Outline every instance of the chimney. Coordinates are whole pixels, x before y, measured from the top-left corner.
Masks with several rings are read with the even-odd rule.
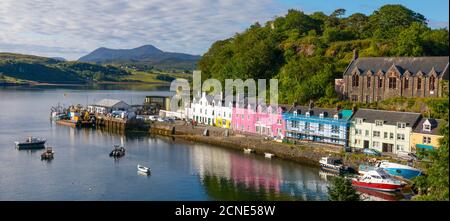
[[[359,50],[355,49],[353,51],[353,60],[359,59],[358,58],[359,56],[358,51]]]
[[[202,92],[202,97],[206,97],[206,92]]]
[[[310,100],[309,105],[309,111],[311,111],[314,106],[313,104],[313,100]]]

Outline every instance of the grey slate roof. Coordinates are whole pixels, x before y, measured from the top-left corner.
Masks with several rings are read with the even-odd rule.
[[[126,104],[126,103],[120,100],[114,99],[103,99],[101,100],[95,104],[97,106],[106,107],[110,108],[119,103],[122,102]]]
[[[429,134],[436,135],[440,135],[439,128],[439,126],[444,122],[443,120],[427,118],[424,118],[420,120],[417,125],[414,129],[413,132],[418,133]],[[431,131],[424,131],[423,128],[423,123],[428,119],[432,125]]]
[[[346,70],[345,69],[344,75],[351,75],[352,71],[357,67],[362,74],[366,74],[370,70],[374,74],[381,70],[385,73],[391,68],[393,63],[402,75],[407,70],[413,75],[417,74],[420,70],[425,76],[431,71],[433,67],[438,75],[444,72],[448,77],[448,71],[449,57],[443,56],[437,56],[435,57],[362,57],[352,61]]]
[[[382,110],[362,109],[358,109],[353,115],[351,119],[351,120],[355,120],[356,118],[360,118],[364,119],[364,122],[371,123],[375,123],[375,120],[383,120],[385,125],[397,125],[398,122],[402,122],[407,124],[407,127],[414,127],[421,118],[421,113],[405,112],[388,111]]]
[[[325,116],[323,117],[328,117],[332,118],[336,113],[340,113],[339,112],[337,109],[329,108],[317,108],[313,107],[311,110],[310,116],[315,116],[319,117],[321,113],[325,112]],[[296,106],[289,109],[289,113],[294,113],[294,111],[297,111],[297,114],[300,115],[305,115],[305,114],[309,109],[309,107],[307,106]]]

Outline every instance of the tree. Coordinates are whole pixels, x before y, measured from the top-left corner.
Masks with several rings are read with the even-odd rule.
[[[423,200],[428,201],[432,200],[449,201],[449,140],[448,118],[447,121],[441,128],[441,133],[444,137],[440,141],[440,147],[436,150],[432,150],[427,153],[428,157],[431,161],[428,168],[425,176],[421,176],[414,179],[414,185],[419,191],[419,195],[413,197],[413,200]]]
[[[398,37],[396,43],[396,47],[394,50],[394,54],[398,56],[419,56],[423,54],[424,50],[422,46],[423,40],[421,35],[430,29],[424,25],[420,23],[415,22],[409,27],[401,32]]]
[[[331,180],[330,187],[327,187],[328,189],[329,196],[331,201],[360,201],[360,196],[352,186],[351,181],[345,178],[341,177],[333,177]]]
[[[369,21],[375,32],[376,29],[377,38],[391,38],[395,37],[402,28],[409,27],[412,23],[416,22],[421,23],[426,25],[426,20],[424,16],[419,13],[413,11],[401,5],[388,5],[390,4],[382,6],[378,11],[376,11],[369,17]]]

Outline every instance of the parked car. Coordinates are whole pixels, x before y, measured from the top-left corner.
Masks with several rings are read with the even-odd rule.
[[[149,120],[152,121],[157,121],[158,120],[158,116],[151,115],[150,117],[149,115]]]
[[[397,155],[400,159],[403,159],[409,161],[417,161],[418,159],[417,155],[416,155],[413,153],[408,152],[404,151],[399,151],[398,150]]]
[[[380,156],[381,156],[381,153],[377,150],[368,148],[364,148],[362,152],[367,155]]]
[[[157,121],[160,122],[165,122],[165,119],[163,118],[157,118]]]

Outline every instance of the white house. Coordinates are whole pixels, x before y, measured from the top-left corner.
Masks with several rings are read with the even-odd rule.
[[[213,97],[209,95],[206,95],[206,92],[203,92],[201,97],[194,97],[190,108],[186,111],[188,112],[187,114],[188,118],[193,120],[200,124],[213,125],[215,120],[214,109],[213,104],[212,106]]]
[[[101,100],[95,104],[91,105],[88,106],[88,111],[92,113],[99,113],[101,114],[110,113],[113,111],[127,111],[132,107],[123,101],[114,99],[103,99]]]
[[[419,113],[376,110],[364,109],[358,109],[351,119],[350,132],[350,146],[354,148],[372,148],[382,152],[388,152],[396,154],[399,151],[411,152],[410,143],[410,135],[421,117]]]
[[[227,128],[231,128],[231,124],[233,107],[233,102],[228,102],[227,104],[225,100],[224,100],[222,95],[221,94],[220,99],[215,99],[212,101],[214,120],[214,125],[217,127]]]

